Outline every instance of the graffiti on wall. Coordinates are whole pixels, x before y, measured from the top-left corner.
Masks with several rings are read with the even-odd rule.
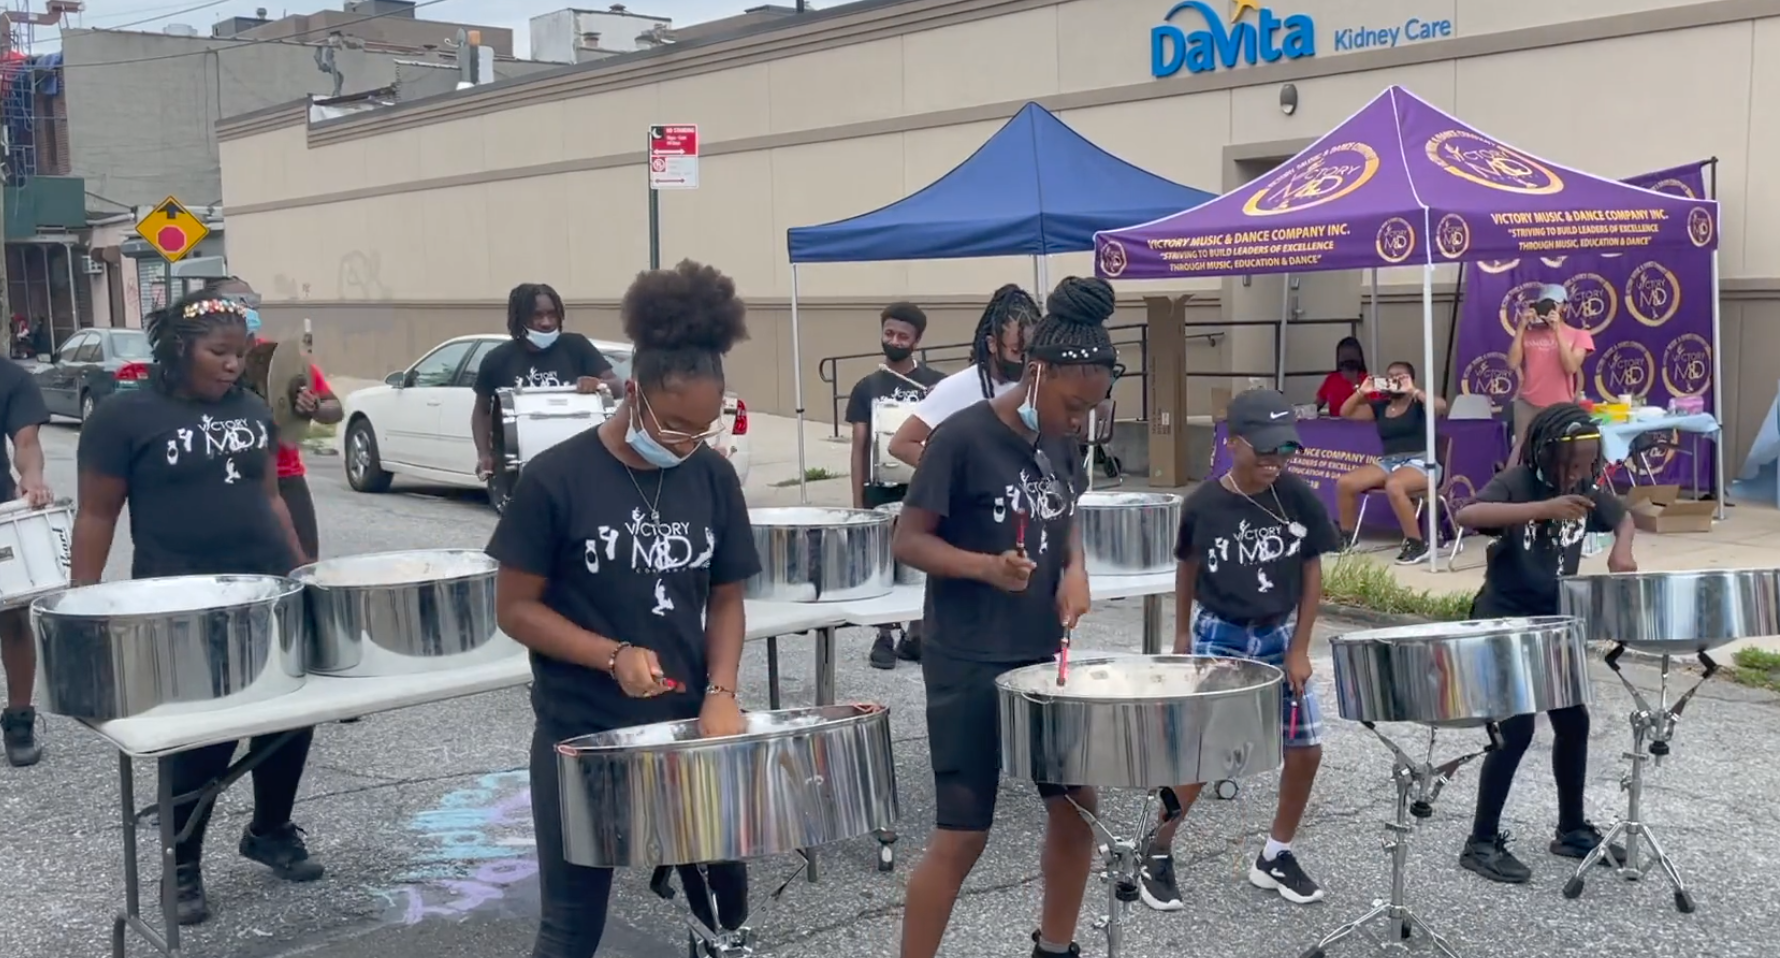
[[[381,257],[379,252],[373,250],[370,254],[354,249],[339,259],[338,295],[341,300],[383,300],[391,298],[390,293],[381,278]]]
[[[431,919],[463,920],[478,910],[498,906],[521,884],[537,875],[529,789],[528,770],[486,774],[469,787],[445,795],[436,806],[418,814],[407,825],[420,840],[421,850],[391,888],[377,889],[375,893],[387,903],[394,920],[410,926]]]

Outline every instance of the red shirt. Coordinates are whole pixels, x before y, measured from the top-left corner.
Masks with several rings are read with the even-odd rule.
[[[276,464],[277,474],[279,479],[304,476],[306,472],[299,446],[280,442],[278,447]],[[310,370],[313,391],[321,396],[330,391],[322,374],[317,366],[311,365]]]
[[[1359,388],[1355,382],[1350,382],[1341,371],[1330,372],[1319,388],[1316,397],[1318,403],[1325,406],[1330,416],[1339,416],[1346,401]],[[1363,382],[1368,374],[1362,370],[1356,377]]]

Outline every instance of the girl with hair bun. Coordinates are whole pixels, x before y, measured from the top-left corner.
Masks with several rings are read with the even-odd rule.
[[[1113,289],[1102,280],[1070,277],[1060,282],[1026,344],[1024,367],[1011,390],[955,413],[934,430],[912,480],[894,536],[895,557],[929,574],[922,666],[937,803],[936,829],[908,887],[901,956],[931,958],[937,954],[961,886],[985,848],[996,805],[1001,763],[995,678],[1008,670],[1049,661],[1062,649],[1066,633],[1089,608],[1088,580],[1074,511],[1085,482],[1074,438],[1091,411],[1110,394],[1117,355],[1104,325],[1114,308]],[[1042,861],[1044,900],[1040,927],[1033,935],[1035,956],[1080,954],[1073,937],[1091,863],[1094,836],[1074,806],[1094,808],[1094,792],[1065,782],[1037,786],[1048,809]]]
[[[533,958],[592,958],[604,932],[614,872],[565,862],[555,744],[567,739],[632,726],[696,718],[706,736],[733,735],[746,729],[736,697],[744,630],[743,582],[761,569],[739,480],[729,463],[706,444],[722,414],[725,354],[746,335],[744,306],[730,279],[711,267],[684,260],[676,268],[641,273],[622,299],[622,320],[636,351],[620,405],[609,420],[538,455],[523,471],[486,551],[498,561],[497,606],[500,628],[530,650],[534,677],[531,699],[536,721],[531,747],[530,784],[540,872],[542,913]],[[704,875],[691,865],[678,869],[689,904],[706,928],[737,930],[747,918],[747,875],[740,862],[705,865],[718,913],[712,916]]]
[[[315,558],[305,554],[279,489],[274,459],[278,441],[269,406],[238,383],[248,346],[248,307],[232,298],[208,290],[187,296],[149,317],[146,332],[155,364],[147,390],[117,394],[98,405],[79,436],[77,510],[71,545],[71,585],[82,586],[100,582],[122,510],[130,505],[131,578],[195,575],[284,575]],[[289,881],[311,881],[323,875],[290,817],[314,731],[303,728],[253,770],[254,814],[240,840],[239,852]],[[203,840],[212,805],[206,804],[190,837],[174,848],[172,873],[162,879],[176,881],[177,921],[184,926],[204,921],[209,915],[200,864]],[[189,795],[225,774],[238,744],[229,741],[163,758],[173,795]],[[195,809],[188,801],[172,811],[175,832],[185,829]],[[255,739],[252,748],[262,751],[280,740],[276,734]]]

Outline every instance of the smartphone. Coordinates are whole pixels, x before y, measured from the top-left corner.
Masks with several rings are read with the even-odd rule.
[[[1392,391],[1394,384],[1389,378],[1381,376],[1372,377],[1370,389],[1374,392],[1385,393]]]

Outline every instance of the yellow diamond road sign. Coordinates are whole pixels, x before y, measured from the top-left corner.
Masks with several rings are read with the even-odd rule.
[[[177,262],[193,251],[209,234],[209,228],[174,197],[169,196],[136,224],[136,232],[169,262]]]

